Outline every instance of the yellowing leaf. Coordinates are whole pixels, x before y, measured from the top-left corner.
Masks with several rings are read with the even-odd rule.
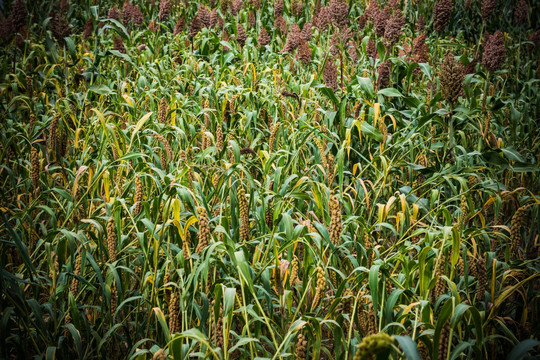
[[[79,183],[79,179],[83,172],[88,169],[88,166],[84,165],[82,166],[81,166],[77,172],[73,185],[72,192],[72,197],[75,198],[77,194]]]
[[[377,127],[379,117],[380,113],[380,103],[375,103],[374,106],[374,127]]]
[[[110,193],[109,195],[110,189],[110,176],[108,171],[105,171],[103,177],[104,190],[105,194],[106,200],[108,203],[110,200]]]
[[[131,141],[132,143],[134,139],[139,130],[143,127],[145,123],[150,117],[153,113],[154,112],[150,112],[146,114],[145,114],[137,123],[133,131],[131,139]],[[130,146],[131,148],[131,145]]]
[[[199,220],[193,215],[194,216],[191,216],[185,224],[183,231],[182,237],[182,241],[187,238],[187,232],[190,226],[194,224]]]
[[[387,114],[382,117],[381,121],[385,121],[383,120],[387,117],[390,117],[392,121],[393,125],[394,130],[395,129],[397,128],[397,124],[394,116],[390,114]]]
[[[391,196],[387,202],[387,203],[384,210],[384,214],[385,218],[389,213],[396,199],[396,197],[395,196]]]
[[[407,208],[408,208],[405,194],[400,194],[399,197],[400,197],[401,207],[402,212],[405,213]]]
[[[359,163],[355,163],[353,166],[353,171],[352,169],[353,175],[354,176],[355,176],[359,166]]]
[[[172,203],[173,213],[173,217],[175,221],[179,222],[180,220],[181,201],[178,199],[174,199]]]
[[[126,93],[123,93],[122,95],[127,104],[133,107],[134,105],[132,98]]]
[[[415,302],[410,304],[406,307],[405,308],[402,313],[403,315],[407,314],[416,306],[422,304],[419,302]],[[403,316],[401,323],[404,324],[407,318],[408,317]]]
[[[75,132],[75,136],[74,145],[75,149],[78,149],[79,147],[78,143],[79,141],[79,137],[82,130],[81,128],[77,128]]]
[[[366,207],[369,211],[370,207],[370,201],[368,192],[364,182],[361,178],[359,179],[358,179],[361,185],[364,190],[365,197],[366,203]]]
[[[354,124],[356,127],[358,131],[359,140],[360,142],[362,138],[362,134],[361,125],[363,120],[362,118],[362,121],[358,120],[355,121]]]
[[[381,223],[384,221],[385,217],[385,205],[383,204],[376,204],[378,208],[378,222]]]
[[[419,210],[419,207],[416,203],[412,205],[413,207],[413,211],[412,218],[415,222],[417,219],[417,218]]]

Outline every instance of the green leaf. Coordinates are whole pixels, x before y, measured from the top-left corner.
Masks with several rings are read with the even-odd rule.
[[[93,92],[100,95],[110,95],[114,93],[109,87],[103,84],[99,85],[93,85],[88,88],[89,93],[90,92]]]
[[[358,82],[358,86],[359,84],[361,90],[365,93],[366,97],[370,99],[373,97],[374,93],[374,89],[373,84],[369,78],[365,77],[357,77]]]
[[[168,342],[170,338],[170,334],[169,330],[168,325],[165,319],[165,316],[159,307],[155,307],[152,309],[161,327],[163,332],[165,335],[166,341]]]
[[[339,111],[339,133],[341,138],[344,138],[345,134],[345,121],[347,109],[347,97],[344,96],[340,104]]]
[[[385,56],[386,51],[385,48],[384,43],[383,45],[382,41],[377,41],[377,52],[380,59],[383,59]]]
[[[128,153],[119,158],[118,161],[123,161],[130,160],[143,157],[148,157],[148,155],[143,153],[133,152],[129,153]]]
[[[482,155],[485,160],[489,163],[493,165],[503,166],[508,164],[508,161],[496,151],[487,151],[482,154]]]
[[[224,316],[226,316],[232,311],[235,300],[236,292],[236,288],[226,288],[224,293],[223,295],[224,301],[223,312]]]
[[[150,112],[146,114],[137,122],[132,134],[131,141],[132,142],[139,130],[143,127],[145,123],[150,117],[153,113],[154,112]]]
[[[46,360],[52,360],[56,359],[56,352],[57,348],[53,346],[48,346],[46,352]]]
[[[408,336],[397,336],[397,335],[393,337],[398,341],[398,342],[402,349],[405,355],[408,360],[422,360],[418,352],[416,343]]]
[[[183,337],[189,338],[195,340],[197,343],[205,345],[212,354],[216,360],[220,358],[218,356],[212,347],[210,345],[208,339],[199,329],[193,328],[180,333],[182,334],[179,334]],[[205,357],[206,360],[209,357]]]
[[[457,345],[458,346],[453,347],[450,357],[450,360],[452,360],[456,359],[461,355],[462,355],[464,351],[472,346],[473,345],[469,342],[462,342]]]
[[[505,157],[510,160],[513,161],[515,161],[525,163],[526,161],[520,153],[512,147],[508,147],[506,148],[502,148],[501,150]]]
[[[431,80],[432,72],[430,65],[427,63],[418,63],[419,67],[424,74]]]
[[[440,335],[443,327],[451,316],[453,312],[453,303],[452,299],[448,299],[440,311],[437,321],[434,334],[433,341],[433,347],[436,351],[433,352],[433,360],[446,360],[446,354],[439,354],[438,352],[440,339]],[[450,326],[450,324],[447,325]]]
[[[58,57],[59,57],[55,42],[51,38],[47,37],[45,41],[46,53],[51,63],[54,63],[52,64],[58,63]]]
[[[116,332],[116,330],[122,326],[124,325],[121,323],[117,323],[107,331],[103,338],[100,341],[98,345],[98,351],[102,351],[101,350],[104,344],[108,341],[112,334]]]
[[[369,284],[370,292],[372,297],[373,307],[374,312],[377,313],[378,307],[378,298],[379,290],[378,285],[379,273],[380,265],[374,265],[370,268],[369,275]]]
[[[79,331],[77,330],[73,324],[67,324],[65,325],[73,339],[77,350],[77,354],[79,355],[79,359],[83,359],[83,356],[82,343]]]
[[[331,88],[325,86],[321,86],[320,89],[321,93],[327,97],[331,100],[335,107],[338,107],[339,105],[339,101],[335,94],[334,90]]]
[[[378,91],[377,95],[382,95],[390,97],[403,97],[403,96],[397,89],[393,88],[386,88]]]
[[[361,129],[362,133],[368,136],[374,140],[378,142],[382,141],[383,136],[382,135],[379,130],[374,127],[365,121],[361,123]]]
[[[392,321],[392,315],[394,307],[399,297],[404,291],[403,289],[397,289],[392,292],[388,298],[385,307],[385,319],[388,324]]]
[[[237,349],[246,344],[253,342],[260,342],[260,340],[255,338],[245,337],[241,337],[235,345],[228,350],[228,353],[231,354]]]
[[[125,60],[131,64],[134,65],[131,58],[128,54],[122,53],[120,51],[116,50],[109,50],[108,49],[107,54],[111,54],[117,57],[121,58]]]
[[[508,355],[506,358],[508,360],[519,360],[523,358],[527,352],[528,352],[539,345],[540,345],[540,341],[533,339],[528,339],[523,341],[516,345]]]
[[[67,47],[69,53],[73,60],[74,61],[76,61],[77,57],[76,52],[76,48],[74,43],[71,37],[65,37],[64,40]]]
[[[181,360],[182,358],[182,349],[183,337],[179,334],[175,334],[177,335],[174,335],[169,344],[169,354],[171,354],[172,355],[174,360]],[[146,359],[145,355],[142,359]]]
[[[121,36],[125,39],[129,39],[129,34],[125,27],[118,21],[114,19],[105,19],[107,20],[102,20],[100,21],[104,23],[108,22],[110,23],[106,25],[102,27],[101,26],[99,33],[102,34],[109,28],[114,30]]]
[[[247,260],[245,258],[243,251],[239,250],[241,251],[236,251],[234,254],[237,264],[238,267],[251,292],[254,293],[254,287],[253,280],[250,274],[249,267]]]
[[[14,241],[18,251],[22,256],[24,262],[26,266],[29,270],[31,279],[33,279],[33,275],[35,271],[35,269],[28,253],[26,246],[22,242],[17,232],[14,231],[5,213],[3,213],[4,222],[10,234]]]

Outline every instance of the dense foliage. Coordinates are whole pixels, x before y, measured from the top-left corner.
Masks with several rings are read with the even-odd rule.
[[[501,359],[539,356],[540,308],[538,289],[540,209],[539,61],[540,57],[539,3],[531,0],[348,1],[294,0],[124,1],[3,1],[0,22],[0,147],[0,263],[0,358],[161,359],[287,359]]]

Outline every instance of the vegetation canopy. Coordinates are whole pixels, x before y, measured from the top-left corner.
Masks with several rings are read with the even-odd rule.
[[[540,357],[540,305],[539,299],[540,159],[540,3],[532,0],[200,0],[69,0],[53,1],[3,0],[0,9],[0,359],[301,359],[320,360],[411,359],[531,359]]]

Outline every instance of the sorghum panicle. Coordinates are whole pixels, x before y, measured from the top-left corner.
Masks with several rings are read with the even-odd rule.
[[[241,185],[238,190],[238,196],[240,207],[240,218],[241,222],[240,229],[240,237],[241,241],[249,241],[249,225],[250,227],[249,220],[249,206],[248,202],[246,198],[246,193],[243,187]]]
[[[336,92],[339,88],[337,82],[337,68],[333,61],[331,57],[328,57],[323,71],[323,76],[324,82],[327,87],[332,88]]]
[[[300,332],[299,331],[297,338],[297,340],[295,344],[295,354],[296,358],[300,360],[304,360],[307,359],[307,340],[305,336]]]
[[[507,56],[504,41],[504,36],[500,30],[497,30],[493,35],[486,34],[485,39],[483,46],[482,63],[487,70],[491,71],[495,71],[501,68],[505,61]]]
[[[169,331],[171,335],[177,333],[181,331],[180,316],[180,308],[178,291],[175,289],[172,294],[170,298],[168,311],[169,313]]]
[[[112,215],[109,219],[108,218],[106,230],[107,228],[107,245],[109,254],[109,258],[110,262],[114,262],[116,261],[117,253],[117,238],[116,231],[115,220],[113,216]]]
[[[450,52],[446,55],[439,74],[442,96],[451,106],[456,105],[459,97],[463,91],[463,83],[465,75],[463,66],[454,59],[454,55]]]
[[[325,291],[326,285],[326,281],[325,274],[323,268],[319,266],[315,269],[316,281],[315,294],[312,303],[311,307],[312,311],[317,308],[322,298]]]
[[[394,343],[394,338],[386,333],[380,333],[372,334],[368,336],[363,338],[361,343],[358,346],[355,354],[352,360],[360,360],[365,359],[367,355],[373,354],[377,352],[382,349],[389,347]]]
[[[200,255],[204,249],[208,246],[210,237],[210,232],[209,221],[207,213],[205,207],[197,207],[197,214],[199,223],[198,244],[195,252]]]
[[[446,28],[450,20],[453,8],[452,0],[440,0],[434,5],[433,12],[433,27],[438,33],[442,33]]]

